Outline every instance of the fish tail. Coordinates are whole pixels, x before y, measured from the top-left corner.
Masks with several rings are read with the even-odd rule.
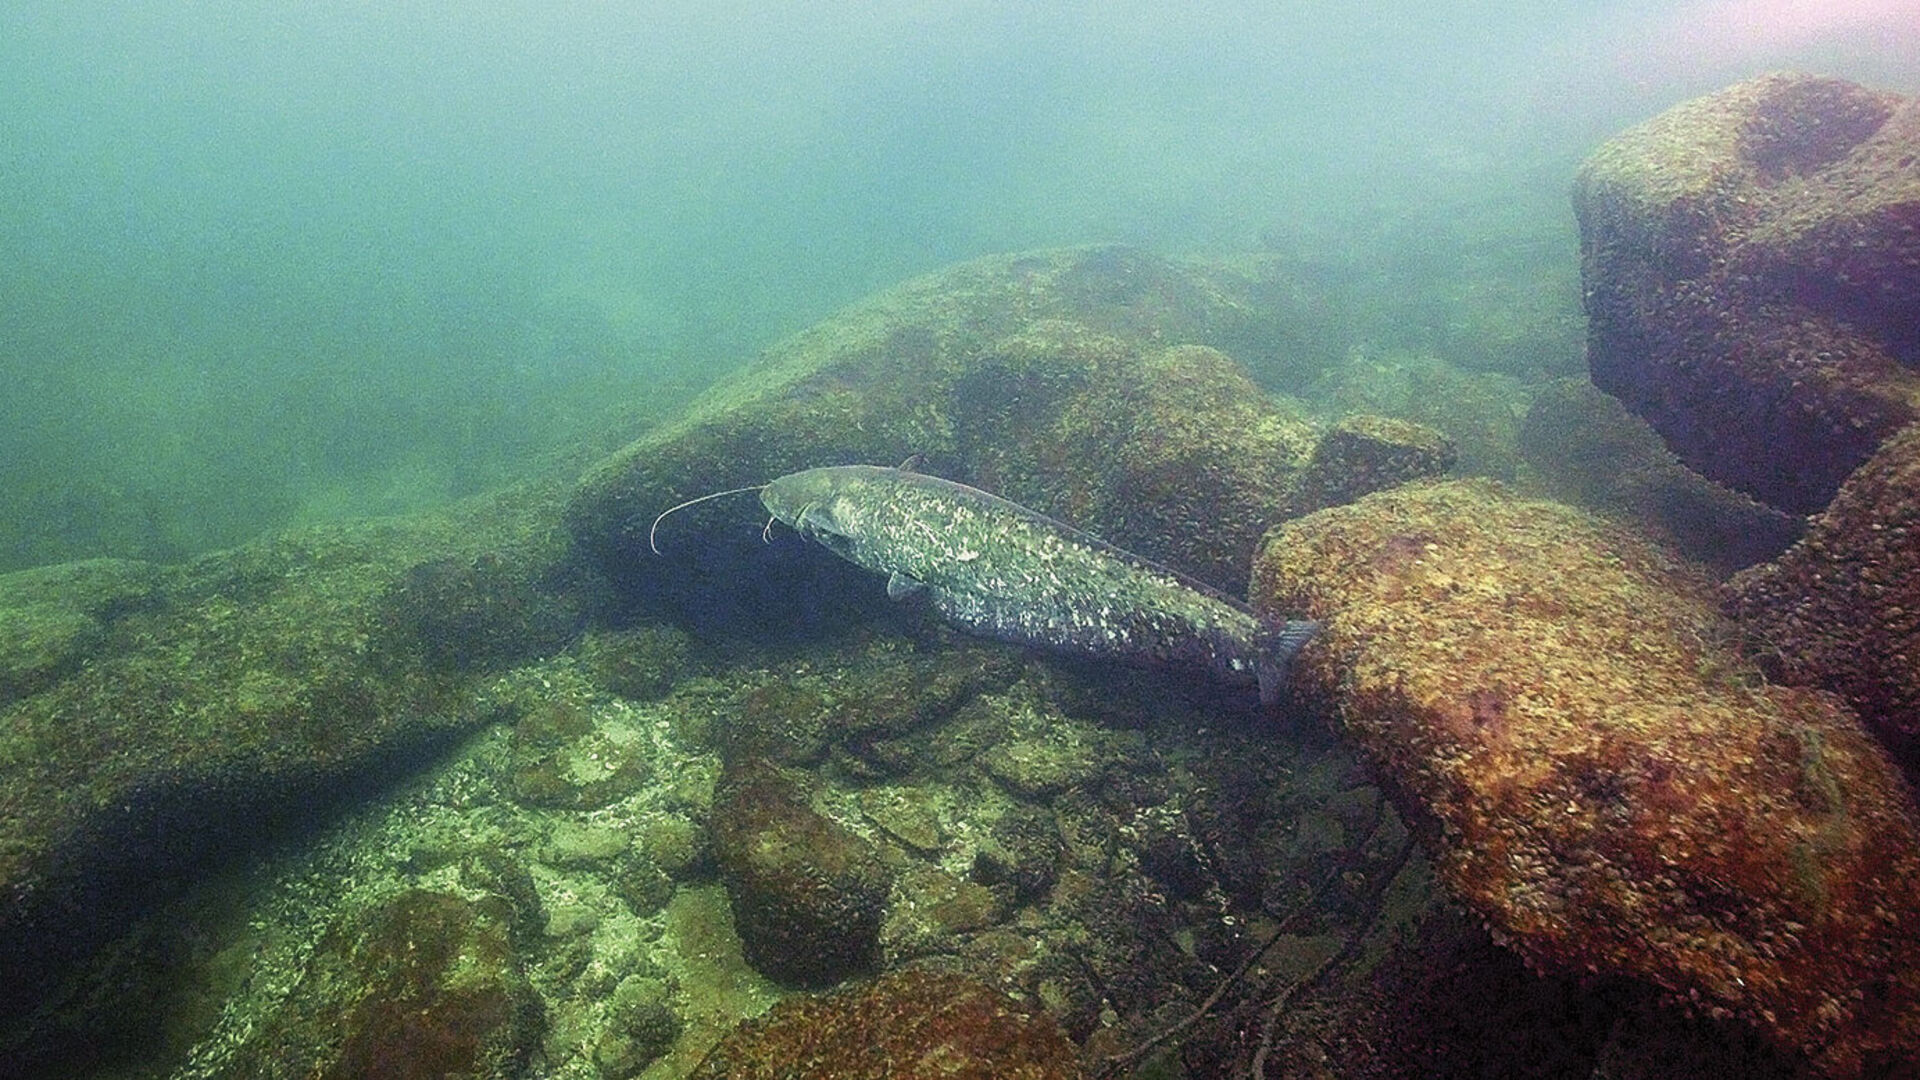
[[[1258,638],[1256,667],[1260,700],[1263,705],[1272,705],[1278,698],[1280,691],[1286,684],[1291,663],[1295,655],[1321,628],[1321,623],[1314,621],[1288,621],[1269,625]]]

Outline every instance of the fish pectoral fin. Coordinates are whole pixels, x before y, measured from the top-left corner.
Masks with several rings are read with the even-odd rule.
[[[896,601],[919,595],[927,589],[926,583],[896,571],[889,575],[886,587],[888,597]]]
[[[824,535],[837,535],[832,517],[819,503],[807,503],[795,517],[794,527],[804,535],[816,539]]]

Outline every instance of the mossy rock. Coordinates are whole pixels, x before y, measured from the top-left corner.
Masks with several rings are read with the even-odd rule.
[[[693,639],[683,631],[669,624],[638,626],[622,630],[594,629],[584,635],[579,648],[582,663],[599,684],[608,691],[633,701],[652,701],[668,694],[675,684],[698,670]]]
[[[592,704],[558,686],[550,694],[523,701],[509,744],[507,787],[513,800],[527,807],[580,811],[602,809],[641,790],[654,775],[654,762],[645,744],[615,737],[598,724]]]
[[[551,490],[534,487],[414,518],[332,526],[282,534],[166,571],[113,562],[28,572],[18,593],[40,611],[62,611],[63,633],[45,636],[29,690],[0,711],[0,1026],[17,1018],[28,1030],[0,1034],[30,1042],[39,997],[54,988],[37,973],[71,964],[168,892],[168,882],[325,820],[330,811],[423,764],[498,714],[480,693],[475,672],[449,669],[424,642],[384,633],[387,602],[408,579],[409,569],[434,560],[487,561],[514,581],[556,581],[567,552]],[[513,649],[559,647],[555,635]]]
[[[803,467],[860,462],[891,465],[919,453],[928,472],[986,488],[1232,590],[1240,581],[1261,531],[1280,513],[1291,480],[1312,451],[1316,433],[1298,408],[1264,395],[1235,360],[1213,348],[1257,320],[1247,302],[1202,269],[1123,249],[1072,249],[983,258],[918,279],[856,305],[773,348],[755,365],[710,392],[683,418],[606,459],[584,478],[566,514],[580,545],[634,596],[665,601],[696,632],[808,628],[880,606],[878,584],[776,531],[773,547],[761,544],[761,511],[747,495],[688,508],[662,524],[652,553],[647,523],[668,506],[712,491],[757,484]]]
[[[1840,1076],[1920,1054],[1920,822],[1896,768],[1850,712],[1822,693],[1763,685],[1733,650],[1737,632],[1717,614],[1710,585],[1638,537],[1567,507],[1515,498],[1488,481],[1410,486],[1293,522],[1270,535],[1253,574],[1256,605],[1321,618],[1325,629],[1297,658],[1293,675],[1302,692],[1331,703],[1346,734],[1366,752],[1433,841],[1440,879],[1522,956],[1540,969],[1633,977],[1713,1012],[1735,1017]]]
[[[147,605],[173,573],[147,563],[117,559],[93,559],[0,575],[0,707],[47,687],[72,672],[107,640],[107,628],[112,622]]]
[[[571,639],[583,621],[578,598],[540,579],[541,565],[532,566],[491,551],[471,556],[435,557],[415,564],[387,589],[380,602],[381,650],[409,661],[417,658],[433,669],[453,672],[494,670],[557,651]]]
[[[874,639],[827,667],[808,660],[738,688],[725,709],[718,740],[723,757],[733,762],[764,758],[784,765],[818,762],[832,748],[843,749],[871,764],[890,747],[904,749],[900,740],[935,728],[978,695],[1003,689],[1019,676],[1019,657],[1004,648],[961,641],[920,648],[899,638]],[[909,769],[914,762],[910,755],[901,764]]]
[[[1344,418],[1324,434],[1297,485],[1288,517],[1346,504],[1373,492],[1386,490],[1409,482],[1443,476],[1453,468],[1458,458],[1453,443],[1441,431],[1409,421],[1358,413]]]

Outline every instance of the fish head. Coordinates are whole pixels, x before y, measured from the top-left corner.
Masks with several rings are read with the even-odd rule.
[[[849,506],[850,488],[855,483],[845,467],[823,467],[788,474],[770,481],[761,491],[761,500],[768,512],[806,537],[832,548],[849,537],[850,530],[845,520]]]

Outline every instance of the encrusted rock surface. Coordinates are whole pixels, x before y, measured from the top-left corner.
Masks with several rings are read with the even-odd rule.
[[[105,639],[110,622],[151,602],[163,584],[177,578],[173,571],[139,561],[103,558],[37,568],[0,575],[0,707],[37,691],[74,672]]]
[[[232,858],[287,830],[318,822],[329,808],[425,761],[496,715],[476,699],[475,683],[506,655],[476,642],[520,642],[505,651],[558,647],[557,632],[579,613],[551,577],[566,555],[551,499],[527,491],[401,522],[371,522],[284,534],[172,569],[103,560],[9,575],[30,617],[10,603],[0,610],[0,624],[17,631],[7,688],[16,700],[0,700],[0,1057],[35,1039],[36,1011],[75,963],[210,859]],[[474,566],[487,565],[476,605],[465,574],[429,575],[448,587],[420,591],[418,566]]]
[[[511,940],[511,907],[503,898],[477,904],[456,895],[416,889],[404,892],[331,928],[319,944],[295,994],[225,1066],[220,1077],[301,1076],[422,1078],[460,1076],[519,1077],[538,1044],[543,1024],[542,1009],[521,968]]]
[[[1774,562],[1753,568],[1729,584],[1728,608],[1763,646],[1774,676],[1792,683],[1825,687],[1844,696],[1907,766],[1910,776],[1920,777],[1920,424],[1897,434],[1847,480],[1827,510],[1817,517],[1805,539]]]
[[[1418,423],[1358,413],[1342,419],[1324,434],[1297,485],[1290,509],[1293,516],[1351,502],[1365,495],[1413,481],[1441,476],[1453,469],[1457,455],[1452,442],[1442,433]]]
[[[1516,499],[1487,481],[1416,485],[1295,521],[1269,535],[1253,574],[1255,604],[1323,619],[1326,629],[1296,660],[1293,676],[1303,691],[1332,702],[1345,732],[1362,747],[1416,815],[1432,824],[1437,871],[1451,889],[1537,969],[1633,976],[1712,1013],[1734,1016],[1838,1076],[1910,1060],[1920,1051],[1920,823],[1898,771],[1847,710],[1818,692],[1761,685],[1731,646],[1734,633],[1716,612],[1710,587],[1644,541],[1565,506]]]
[[[1576,181],[1593,382],[1649,421],[1687,465],[1791,514],[1816,512],[1878,444],[1920,412],[1920,174],[1920,102],[1826,78],[1769,74],[1683,104],[1608,141],[1585,162]]]
[[[907,970],[823,996],[789,998],[764,1016],[742,1024],[713,1049],[691,1075],[691,1080],[1071,1080],[1082,1075],[1073,1046],[1044,1012],[970,978],[938,972]]]

